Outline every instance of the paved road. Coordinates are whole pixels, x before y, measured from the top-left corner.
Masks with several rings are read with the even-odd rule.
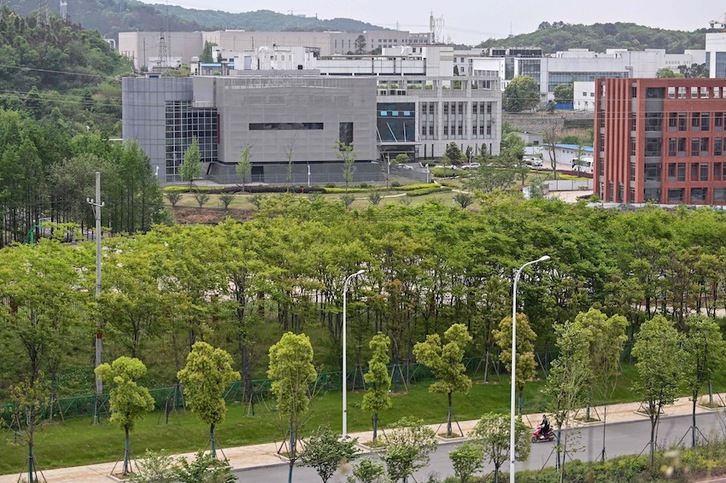
[[[622,455],[647,452],[647,444],[649,439],[650,421],[644,417],[641,421],[617,423],[608,425],[606,431],[606,456],[609,458]],[[690,445],[690,416],[663,417],[658,430],[658,447],[666,447],[680,442],[684,445]],[[595,425],[582,428],[569,434],[576,439],[575,445],[585,449],[569,456],[574,459],[594,460],[599,458],[602,450],[603,425]],[[264,481],[279,482],[287,481],[288,465],[282,464],[269,467],[235,471],[239,481],[256,483]],[[431,457],[430,466],[414,475],[418,481],[424,481],[431,472],[443,477],[454,473],[447,453],[457,447],[457,443],[439,445],[438,449]],[[538,443],[533,445],[531,455],[526,463],[518,463],[517,469],[536,469],[554,465],[553,443]],[[699,415],[697,425],[707,439],[718,433],[723,435],[726,429],[726,415],[720,411]],[[318,483],[320,479],[312,468],[295,467],[292,480],[296,483]],[[346,478],[336,475],[330,483],[344,482]],[[493,467],[485,469],[490,472]],[[508,468],[508,461],[504,466]]]

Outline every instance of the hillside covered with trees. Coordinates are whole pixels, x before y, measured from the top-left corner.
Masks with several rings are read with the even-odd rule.
[[[117,39],[119,31],[186,31],[228,29],[238,29],[264,31],[313,31],[336,30],[344,31],[385,30],[374,25],[350,19],[319,19],[315,17],[302,17],[265,10],[240,13],[231,13],[213,10],[199,10],[170,5],[160,4],[152,5],[133,0],[72,0],[67,7],[70,21],[82,25],[85,29],[96,30],[104,37]],[[9,0],[6,5],[20,15],[25,16],[39,10],[44,3],[40,0]],[[59,14],[59,7],[57,3],[49,4],[49,9],[52,14]]]
[[[0,10],[0,64],[4,67],[0,71],[0,108],[21,111],[38,121],[45,119],[56,109],[56,118],[69,123],[69,129],[74,132],[98,130],[113,138],[120,134],[121,98],[119,77],[131,71],[131,64],[119,55],[97,32],[84,30],[78,25],[62,21],[57,15],[21,17],[6,7]]]
[[[597,23],[592,25],[570,24],[559,21],[550,23],[545,21],[541,23],[535,32],[513,36],[503,39],[489,39],[479,44],[476,48],[540,47],[547,54],[574,48],[586,48],[592,51],[603,52],[607,49],[619,48],[633,50],[656,49],[664,49],[669,53],[682,53],[687,49],[704,49],[706,28],[691,32],[660,29],[643,26],[632,23]]]

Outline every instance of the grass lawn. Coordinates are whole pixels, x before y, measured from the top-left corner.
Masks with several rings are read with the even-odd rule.
[[[54,423],[37,432],[35,439],[36,458],[41,469],[47,469],[116,460],[122,458],[123,442],[123,431],[106,420],[97,426],[92,425],[89,418],[71,418],[62,423]],[[136,455],[142,455],[146,449],[165,450],[173,453],[194,451],[206,447],[208,428],[197,420],[194,415],[181,411],[170,415],[168,426],[162,412],[156,412],[145,417],[131,434],[132,449]],[[216,429],[220,447],[230,447],[281,440],[285,427],[271,400],[255,404],[255,416],[249,415],[249,407],[238,404],[230,404],[226,421]],[[428,382],[408,386],[408,392],[393,393],[393,408],[380,414],[382,427],[390,426],[404,416],[416,416],[430,423],[446,421],[446,395],[428,393]],[[454,410],[456,418],[461,421],[479,418],[485,412],[491,411],[508,413],[509,409],[510,386],[508,377],[494,375],[488,384],[476,378],[469,395],[454,394]],[[341,431],[341,397],[338,391],[317,394],[312,403],[306,430],[310,431],[323,423],[330,423],[335,431]],[[0,474],[19,472],[26,468],[26,447],[22,441],[14,442],[14,434],[6,428],[0,432]],[[351,392],[348,399],[348,428],[350,432],[371,430],[371,415],[360,409],[363,391]],[[526,385],[524,393],[524,413],[540,413],[544,411],[544,402],[541,392],[544,383],[540,380]],[[613,403],[637,399],[630,389],[635,372],[634,366],[627,366],[612,397]]]

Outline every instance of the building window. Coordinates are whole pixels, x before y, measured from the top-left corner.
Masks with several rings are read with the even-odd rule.
[[[722,154],[722,138],[714,138],[714,156],[721,156]]]
[[[695,202],[696,203],[701,202],[705,202],[706,200],[707,192],[707,188],[691,188],[691,202]]]
[[[691,156],[699,156],[700,140],[700,138],[692,138],[691,141]]]
[[[322,122],[318,122],[314,123],[249,123],[249,131],[258,130],[323,130],[324,126]]]
[[[722,163],[714,163],[713,168],[713,180],[716,181],[721,181],[722,179]]]
[[[678,130],[681,131],[686,131],[687,121],[687,113],[681,112],[682,113],[678,113]]]
[[[645,143],[645,156],[662,156],[662,138],[646,138]]]
[[[636,167],[635,163],[631,162],[630,165],[630,181],[635,181],[636,179]]]
[[[676,95],[676,88],[674,87],[668,87],[668,98],[673,99],[675,99]]]
[[[645,124],[645,131],[662,131],[662,113],[646,113]]]
[[[686,154],[686,148],[687,138],[678,138],[678,155],[681,156],[685,156]]]
[[[703,112],[701,116],[701,130],[704,131],[709,131],[710,129],[710,113],[706,112]]]
[[[709,154],[709,138],[704,137],[700,139],[700,152],[701,156],[708,156]]]
[[[669,114],[669,129],[675,131],[677,127],[677,113],[673,112],[672,112],[670,113]]]
[[[652,181],[660,181],[661,177],[661,164],[646,164],[644,172],[645,176],[645,182]]]
[[[668,192],[668,202],[671,203],[678,203],[683,202],[684,196],[684,189],[682,188],[678,188],[674,189],[669,189]]]
[[[709,169],[709,164],[707,163],[700,163],[700,181],[708,181]]]
[[[636,147],[636,141],[634,137],[631,137],[630,140],[630,154],[631,156],[635,156],[637,154]]]
[[[701,123],[700,119],[701,113],[699,112],[693,112],[692,115],[692,119],[691,126],[692,130],[699,130],[701,125]]]
[[[668,156],[676,156],[677,144],[677,139],[675,138],[669,138],[668,141]]]
[[[686,97],[686,87],[678,87],[678,98],[681,99],[685,99]]]
[[[656,188],[648,188],[644,190],[644,201],[650,201],[659,202],[660,200],[660,189]]]
[[[715,112],[714,115],[714,130],[719,131],[723,130],[723,112]]]
[[[349,145],[353,144],[354,140],[354,128],[352,122],[339,122],[339,139],[340,143],[345,145]]]
[[[691,91],[690,95],[691,99],[697,99],[698,97],[699,91],[698,87],[693,86],[690,90]]]
[[[685,181],[686,179],[686,163],[678,163],[677,166],[677,181]]]
[[[726,201],[726,188],[714,188],[713,191],[713,197],[714,201]]]

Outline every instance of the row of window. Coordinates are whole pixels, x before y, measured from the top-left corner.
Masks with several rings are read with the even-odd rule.
[[[668,138],[668,156],[686,156],[689,152],[691,156],[721,156],[726,155],[726,138],[719,137],[715,138],[702,137],[700,138],[691,138],[689,144],[689,138]],[[712,144],[713,149],[710,148]]]
[[[710,131],[713,124],[714,130],[721,131],[726,123],[726,112],[692,112],[690,116],[690,126],[692,131]],[[668,126],[670,131],[686,131],[688,127],[688,113],[682,112],[670,112],[668,115]],[[651,114],[646,114],[646,130],[650,130],[648,121],[649,121]]]
[[[463,102],[443,102],[441,108],[444,115],[450,114],[463,114],[467,113],[467,103]],[[485,113],[491,115],[492,111],[492,102],[471,102],[471,110],[472,114],[483,114]],[[435,114],[437,103],[431,102],[432,103],[422,102],[420,105],[420,110],[422,115],[431,114]]]
[[[667,173],[668,181],[672,182],[699,181],[719,181],[726,180],[726,163],[717,162],[719,163],[690,163],[690,177],[686,179],[687,171],[689,167],[687,163],[668,163]]]
[[[492,127],[491,123],[487,123],[487,125],[472,126],[472,137],[490,137],[492,134]],[[464,129],[460,124],[459,126],[443,126],[442,130],[444,139],[450,136],[455,136],[462,137]],[[422,125],[420,129],[422,138],[433,138],[435,135],[435,129],[433,125],[426,126]]]

